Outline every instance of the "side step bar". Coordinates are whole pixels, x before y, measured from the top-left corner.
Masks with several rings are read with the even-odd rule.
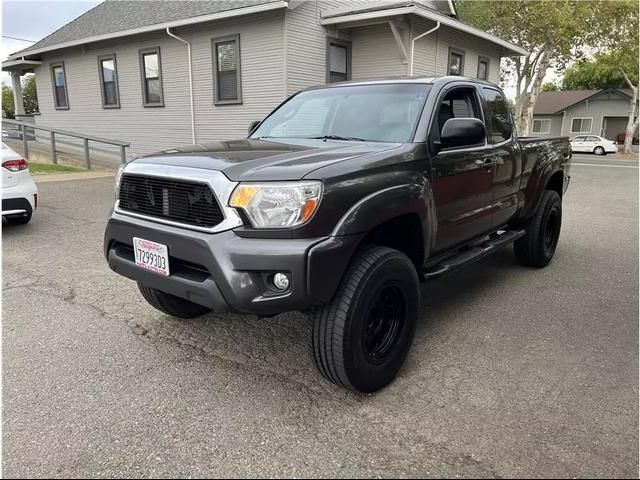
[[[491,235],[487,240],[477,245],[462,250],[456,255],[448,257],[439,262],[424,268],[422,272],[422,279],[425,281],[435,279],[445,274],[456,271],[490,254],[524,236],[526,231],[522,230],[508,230],[503,233]]]

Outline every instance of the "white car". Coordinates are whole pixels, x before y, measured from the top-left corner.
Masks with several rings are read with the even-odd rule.
[[[593,153],[599,155],[605,155],[608,153],[617,153],[618,149],[616,144],[614,141],[608,140],[602,137],[593,135],[581,135],[570,139],[570,141],[572,152],[578,152]]]
[[[2,143],[1,155],[2,165],[2,216],[9,224],[25,224],[29,222],[38,204],[38,191],[29,171],[28,164],[21,156]]]

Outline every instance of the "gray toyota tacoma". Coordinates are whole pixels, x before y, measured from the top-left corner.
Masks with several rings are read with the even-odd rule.
[[[330,381],[357,392],[374,392],[393,380],[409,352],[418,319],[421,282],[452,272],[513,242],[516,260],[530,267],[544,267],[552,260],[560,234],[563,196],[568,185],[571,151],[567,138],[517,138],[504,94],[493,84],[460,77],[430,77],[340,83],[304,90],[287,99],[262,121],[252,123],[248,138],[189,146],[137,158],[118,171],[116,201],[105,231],[104,251],[111,270],[136,281],[144,298],[155,308],[173,317],[190,318],[212,311],[232,311],[268,316],[295,310],[310,313],[313,322],[312,349],[319,371]]]

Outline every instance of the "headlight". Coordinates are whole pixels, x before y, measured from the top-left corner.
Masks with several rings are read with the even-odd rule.
[[[322,184],[318,182],[305,181],[301,182],[244,183],[237,186],[230,197],[229,206],[243,209],[255,228],[284,228],[300,226],[311,219],[319,205],[322,193]]]

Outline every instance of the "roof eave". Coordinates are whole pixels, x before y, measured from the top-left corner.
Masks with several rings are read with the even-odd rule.
[[[564,106],[559,110],[554,113],[540,113],[534,112],[534,115],[556,115],[560,114],[569,109],[583,102],[590,100],[599,95],[609,92],[614,92],[619,94],[630,99],[633,98],[627,94],[619,88],[612,88],[610,87],[605,89],[600,90],[587,97],[581,99],[571,104]]]
[[[41,64],[41,61],[31,60],[27,60],[23,58],[13,60],[7,60],[2,62],[2,71],[15,71],[22,72],[32,70],[36,66]]]
[[[465,24],[455,19],[429,9],[423,8],[414,4],[409,6],[400,6],[396,8],[383,8],[376,10],[357,13],[321,15],[320,23],[323,25],[330,25],[367,20],[383,17],[410,14],[414,14],[464,32],[489,41],[502,47],[506,54],[501,56],[529,56],[528,51],[516,45],[474,27]]]
[[[269,3],[219,12],[211,14],[188,18],[121,31],[98,35],[94,36],[30,50],[25,49],[7,56],[7,60],[13,60],[52,51],[86,44],[101,41],[120,38],[128,36],[163,30],[167,28],[173,28],[229,18],[279,9],[288,7],[288,0],[276,0]]]

